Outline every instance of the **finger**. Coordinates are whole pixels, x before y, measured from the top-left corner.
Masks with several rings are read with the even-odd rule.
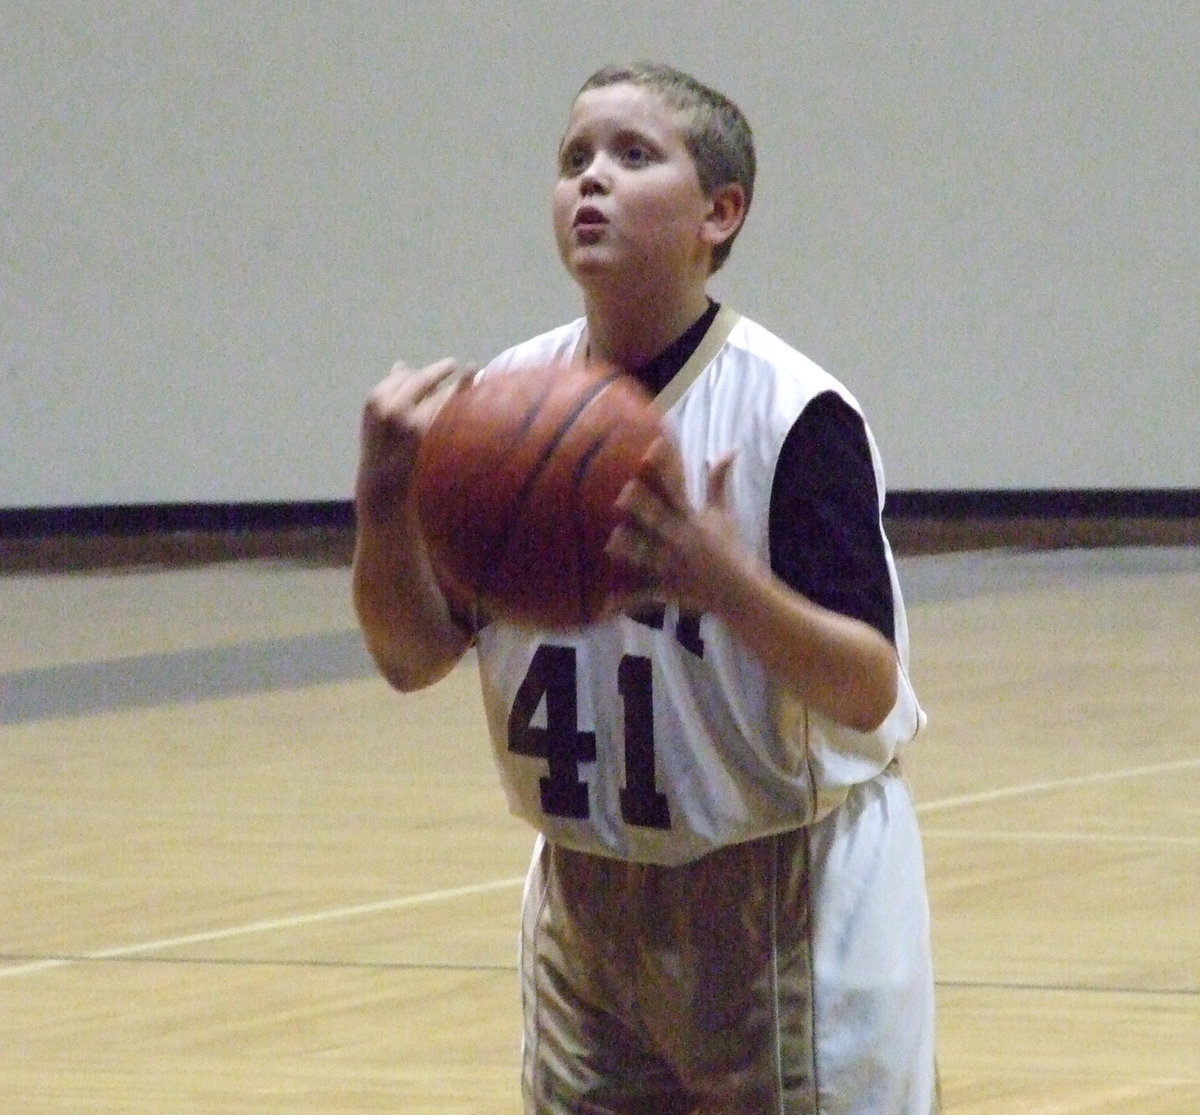
[[[666,436],[660,435],[650,444],[640,460],[636,476],[674,511],[684,511],[687,507],[686,485],[683,474],[681,457],[673,442]]]
[[[412,423],[418,428],[424,428],[430,423],[457,388],[470,385],[474,365],[463,366],[457,360],[447,358],[421,369],[414,369],[402,362],[396,364],[387,378],[379,384],[368,399],[368,414],[379,421],[399,420]]]
[[[403,379],[411,393],[410,397],[414,403],[420,402],[434,394],[448,381],[457,375],[462,376],[466,370],[455,358],[444,358],[414,373],[410,369]]]
[[[722,507],[726,506],[727,494],[726,490],[728,478],[735,456],[735,451],[730,451],[721,456],[709,469],[706,484],[706,504]]]
[[[394,363],[386,376],[378,382],[369,395],[370,402],[378,409],[387,409],[393,404],[409,405],[423,398],[437,387],[453,371],[454,361],[445,360],[421,369],[414,368],[402,360]]]
[[[628,523],[622,523],[615,527],[606,544],[605,551],[610,558],[622,565],[638,571],[652,568],[656,560],[656,547],[652,539],[643,531]]]

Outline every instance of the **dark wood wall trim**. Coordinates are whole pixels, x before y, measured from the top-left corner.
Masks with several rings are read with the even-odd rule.
[[[0,572],[81,570],[135,566],[192,564],[252,558],[273,558],[323,564],[348,564],[353,546],[353,507],[349,500],[297,502],[203,503],[0,509]],[[887,529],[897,554],[914,554],[1004,547],[1047,548],[1135,545],[1200,545],[1200,490],[1194,489],[907,490],[890,493],[885,511]]]

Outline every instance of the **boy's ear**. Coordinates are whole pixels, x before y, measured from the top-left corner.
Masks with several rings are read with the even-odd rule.
[[[704,239],[714,248],[736,233],[741,226],[746,212],[746,201],[744,188],[740,183],[730,182],[718,187],[709,197],[709,210],[704,223]]]

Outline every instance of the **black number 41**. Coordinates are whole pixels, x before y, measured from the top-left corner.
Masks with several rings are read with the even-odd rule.
[[[508,748],[512,753],[544,759],[549,772],[539,780],[542,810],[549,815],[583,819],[589,815],[588,785],[580,777],[579,764],[597,761],[595,732],[581,731],[578,724],[576,654],[572,647],[539,645],[516,695],[508,720]],[[619,791],[622,819],[633,826],[663,829],[671,827],[668,800],[656,787],[653,723],[652,663],[647,657],[624,655],[618,667],[617,686],[624,710],[625,786]],[[533,719],[544,699],[545,727],[534,726]]]

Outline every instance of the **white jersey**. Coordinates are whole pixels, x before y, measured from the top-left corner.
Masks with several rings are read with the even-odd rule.
[[[898,658],[898,693],[894,707],[878,729],[864,734],[838,724],[787,695],[715,616],[681,614],[674,604],[651,614],[617,617],[577,632],[537,634],[496,622],[482,627],[476,644],[484,701],[496,758],[509,807],[551,840],[570,849],[647,863],[683,864],[719,847],[812,824],[836,809],[850,789],[887,769],[925,721],[907,674],[907,629],[892,555],[884,540],[894,611],[894,635]],[[776,461],[786,435],[812,399],[833,391],[861,415],[857,402],[834,378],[759,325],[723,308],[689,361],[659,397],[668,429],[682,453],[690,499],[698,506],[705,497],[707,470],[730,450],[736,452],[726,491],[743,539],[766,563],[769,559],[768,516]],[[581,319],[510,349],[485,369],[573,355],[581,345],[585,322]],[[867,430],[881,515],[884,489],[878,451]]]

